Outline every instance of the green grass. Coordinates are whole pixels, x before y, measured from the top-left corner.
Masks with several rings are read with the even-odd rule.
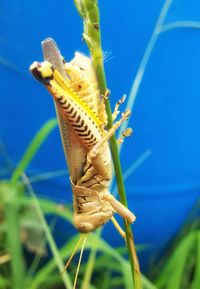
[[[72,288],[77,263],[76,258],[72,263],[68,272],[60,274],[65,262],[69,257],[79,237],[78,233],[66,241],[62,248],[58,248],[53,237],[52,228],[46,221],[45,216],[50,215],[63,220],[68,224],[73,224],[73,213],[71,207],[64,207],[50,200],[38,198],[34,191],[28,178],[21,168],[19,176],[13,184],[13,178],[6,180],[0,182],[0,211],[1,221],[0,226],[1,254],[1,258],[8,255],[11,257],[1,264],[0,269],[0,289],[20,288],[21,289],[51,289],[51,286],[62,286],[59,288]],[[154,284],[146,277],[142,275],[142,284],[144,289],[198,289],[200,280],[200,231],[198,218],[193,216],[187,222],[175,240],[168,253],[156,266],[156,273],[153,278]],[[78,285],[81,289],[92,288],[100,288],[104,289],[111,288],[132,288],[132,276],[128,261],[124,250],[120,249],[114,248],[101,238],[100,230],[89,236],[85,247],[85,251],[89,252],[89,258],[85,258],[81,266],[80,273],[78,280]],[[26,238],[22,237],[21,232],[27,230],[27,235],[31,230],[35,234],[40,230],[43,234],[38,246],[42,248],[48,246],[51,252],[50,260],[44,262],[44,256],[37,253],[43,250],[33,250],[34,257],[32,262],[28,267],[24,253],[24,249],[28,247]],[[48,132],[44,131],[45,124],[33,140],[22,158],[30,161],[21,161],[19,162],[25,170],[28,166],[42,144],[54,128],[52,125]],[[32,248],[37,248],[34,245],[35,240],[33,239]],[[27,151],[32,152],[27,158]],[[42,136],[37,143],[38,135]],[[80,249],[76,252],[79,253]]]
[[[43,125],[31,142],[21,159],[11,178],[0,182],[0,215],[3,216],[0,224],[1,256],[2,257],[9,253],[9,259],[0,265],[0,289],[7,289],[11,288],[20,289],[38,289],[51,288],[52,285],[58,285],[62,288],[71,289],[77,264],[76,261],[72,262],[70,271],[61,274],[65,262],[70,256],[79,237],[78,233],[65,243],[62,248],[58,248],[53,237],[51,225],[46,222],[45,216],[51,215],[57,218],[61,218],[67,223],[73,224],[73,214],[70,206],[64,207],[50,200],[38,198],[32,187],[31,183],[25,172],[31,161],[48,136],[56,126],[56,120],[50,120]],[[100,231],[89,235],[86,245],[85,250],[91,253],[89,259],[83,262],[78,280],[79,284],[82,289],[90,288],[117,288],[118,285],[128,289],[132,289],[131,274],[129,263],[124,255],[112,247],[104,240],[100,237]],[[101,282],[95,276],[101,275],[105,268],[105,264],[109,264],[107,277],[104,285],[101,287]],[[31,246],[34,257],[32,263],[28,266],[25,258],[24,251],[30,249]],[[50,249],[51,253],[50,259],[43,264],[44,257],[41,252],[45,251],[47,244]],[[143,276],[144,289],[157,289],[154,285]],[[38,240],[30,237],[35,235],[40,236]],[[54,177],[54,174],[48,173],[48,177]],[[118,275],[113,277],[113,273]],[[94,276],[91,281],[91,275]]]
[[[39,198],[32,188],[31,182],[47,178],[48,179],[64,172],[48,172],[43,176],[35,176],[29,179],[26,174],[26,169],[48,136],[57,125],[57,121],[53,119],[46,122],[33,139],[28,147],[10,178],[0,182],[0,289],[52,289],[56,287],[63,288],[72,288],[77,263],[76,258],[71,264],[68,272],[60,274],[65,262],[69,257],[79,237],[78,233],[70,237],[62,247],[58,248],[54,239],[53,226],[46,221],[46,216],[50,216],[56,219],[62,219],[67,224],[73,225],[73,214],[71,206],[64,207],[50,200]],[[200,289],[200,230],[198,214],[196,218],[191,218],[184,226],[180,233],[165,254],[152,269],[150,276],[153,283],[145,276],[141,275],[143,289]],[[132,288],[132,275],[128,261],[123,250],[113,247],[101,238],[101,229],[89,236],[85,248],[89,257],[84,259],[80,269],[80,275],[78,279],[78,286],[82,289],[100,289]],[[199,29],[199,22],[176,22],[163,24],[173,0],[166,0],[155,27],[133,83],[127,106],[132,108],[152,52],[160,34],[170,30],[185,27]],[[99,80],[101,92],[104,93],[106,88],[106,82],[102,59],[100,32],[94,30],[90,25],[99,19],[98,13],[91,9],[89,18],[94,20],[88,25],[84,24],[85,34],[85,39],[90,49]],[[86,0],[86,11],[78,7],[82,17],[85,18],[87,13],[91,8],[90,4],[97,1]],[[114,162],[118,163],[119,159],[114,136],[112,143]],[[28,265],[24,251],[32,249],[33,261]],[[109,126],[112,126],[110,105],[107,101],[107,108],[109,119]],[[51,253],[48,260],[41,253],[46,251],[47,245]],[[122,175],[120,165],[117,164],[119,175],[121,186],[123,186]],[[90,38],[95,39],[98,49],[94,50]],[[135,165],[126,172],[125,177],[129,176],[135,168]],[[122,200],[126,203],[126,197],[122,196]],[[75,1],[78,6],[82,1]],[[32,235],[39,236],[36,240]],[[121,130],[126,129],[122,125]]]
[[[159,262],[151,269],[151,275],[154,274],[154,282],[158,289],[198,289],[200,284],[200,233],[199,210],[199,201],[190,214],[189,217],[172,243],[164,253],[163,257],[159,258]]]

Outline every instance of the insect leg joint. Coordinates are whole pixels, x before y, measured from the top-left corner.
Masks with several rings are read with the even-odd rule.
[[[108,201],[110,204],[119,215],[125,219],[130,223],[132,223],[134,222],[136,218],[134,214],[126,207],[120,202],[114,198],[111,194],[107,193],[104,193],[102,197],[100,197],[104,200]]]

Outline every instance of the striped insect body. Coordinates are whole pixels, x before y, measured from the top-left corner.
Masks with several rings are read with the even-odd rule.
[[[135,220],[135,216],[123,205],[112,196],[108,190],[112,175],[112,166],[109,145],[109,140],[116,130],[129,116],[130,112],[126,111],[118,121],[114,123],[112,128],[108,131],[106,130],[107,122],[107,117],[105,109],[104,98],[100,95],[96,77],[90,58],[76,51],[74,59],[70,62],[65,62],[61,56],[53,40],[47,39],[43,44],[43,50],[45,61],[41,63],[35,62],[31,65],[30,70],[35,77],[44,85],[53,97],[55,103],[63,145],[70,174],[70,180],[73,192],[74,210],[74,224],[79,231],[86,233],[93,231],[108,221],[113,220],[113,214],[116,212],[131,223]],[[115,111],[114,116],[119,113]],[[116,221],[114,223],[116,227]]]

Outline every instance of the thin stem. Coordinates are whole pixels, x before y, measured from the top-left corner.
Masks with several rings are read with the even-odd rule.
[[[132,111],[136,98],[138,92],[145,72],[147,66],[153,50],[159,36],[160,28],[163,24],[165,20],[167,14],[170,8],[173,1],[174,0],[166,0],[163,6],[159,15],[154,29],[150,39],[148,43],[141,61],[137,72],[132,85],[130,94],[128,100],[126,109],[127,108],[128,108]],[[128,122],[124,122],[120,128],[119,133],[119,135],[127,128],[128,124]],[[122,148],[123,142],[120,148],[120,151]]]
[[[101,45],[101,37],[99,25],[99,15],[98,2],[93,0],[84,0],[80,1],[75,1],[76,6],[79,13],[83,18],[84,22],[84,31],[83,36],[86,42],[91,53],[92,61],[97,77],[99,88],[101,95],[105,95],[107,88],[106,78],[105,73],[103,61],[103,55]],[[135,289],[141,289],[142,287],[140,274],[140,270],[135,248],[133,235],[131,227],[128,223],[124,220],[128,251],[131,267],[133,280],[133,284]],[[118,149],[118,145],[116,141],[116,137],[117,136],[113,135],[110,141],[110,147],[114,166],[116,177],[117,185],[121,203],[127,206],[126,192],[125,189],[120,161],[119,156]],[[112,113],[110,103],[108,99],[105,102],[108,119],[108,129],[112,127]]]
[[[172,22],[171,22],[161,26],[159,30],[159,33],[162,33],[167,31],[170,30],[181,28],[199,29],[200,29],[200,21],[174,21]]]
[[[128,250],[132,273],[134,288],[138,289],[142,288],[139,264],[136,252],[134,241],[132,230],[130,225],[124,219],[124,224],[125,228],[127,243]],[[115,171],[116,179],[120,200],[123,205],[128,206],[127,202],[125,186],[124,185],[123,176],[121,166],[118,149],[118,145],[114,134],[110,140],[110,146],[113,163]],[[102,94],[104,94],[107,88],[106,80],[103,62],[101,58],[96,59],[94,53],[92,56],[94,68],[95,68],[97,76],[100,92]],[[112,112],[109,100],[106,100],[106,110],[108,117],[108,129],[112,127]]]
[[[29,179],[30,183],[41,182],[41,181],[45,181],[49,179],[56,178],[62,176],[66,176],[68,172],[66,169],[61,169],[63,170],[58,170],[44,173],[33,175],[35,176],[29,177]]]

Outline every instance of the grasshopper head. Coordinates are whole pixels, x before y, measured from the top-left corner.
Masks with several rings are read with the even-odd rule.
[[[41,63],[36,61],[30,66],[30,70],[33,75],[37,80],[46,85],[48,85],[50,80],[54,79],[53,78],[53,73],[54,69],[52,65],[52,64],[47,61],[41,62]]]
[[[95,228],[94,227],[91,223],[87,222],[82,222],[78,224],[75,224],[76,227],[79,232],[86,233],[92,232]]]
[[[91,232],[95,230],[104,224],[108,221],[109,221],[113,214],[114,213],[110,210],[106,211],[102,211],[96,212],[90,215],[91,214],[76,214],[75,212],[74,219],[74,224],[78,231],[82,232],[83,233],[87,233]]]

